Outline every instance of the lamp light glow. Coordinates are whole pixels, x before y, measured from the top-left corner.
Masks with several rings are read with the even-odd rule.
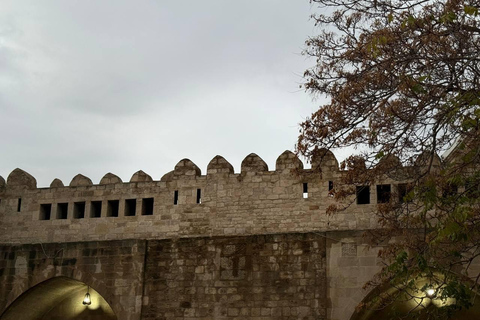
[[[91,305],[91,298],[89,292],[89,286],[87,289],[87,293],[85,295],[82,304],[83,302],[83,305],[87,306]]]
[[[426,291],[426,295],[430,298],[434,297],[436,293],[436,290],[430,287],[430,289],[429,287]]]

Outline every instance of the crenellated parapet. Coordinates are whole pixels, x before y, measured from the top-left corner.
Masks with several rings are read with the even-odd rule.
[[[285,151],[276,159],[275,170],[269,171],[268,165],[255,153],[250,154],[242,161],[239,173],[235,173],[232,165],[222,156],[217,155],[208,164],[206,174],[202,175],[200,168],[188,159],[183,159],[176,164],[173,170],[157,181],[141,170],[133,174],[129,182],[123,182],[116,174],[108,173],[95,185],[89,177],[78,173],[67,186],[60,179],[54,179],[49,188],[37,188],[35,178],[21,169],[12,170],[6,181],[0,176],[0,243],[60,242],[133,239],[156,239],[220,235],[235,235],[338,230],[363,230],[376,227],[376,220],[372,214],[378,198],[376,188],[371,188],[365,202],[353,205],[344,212],[331,216],[326,215],[326,208],[335,202],[330,193],[345,172],[339,169],[338,161],[332,152],[327,150],[319,150],[312,160],[311,169],[305,169],[301,160],[292,151]],[[397,183],[394,178],[381,183],[395,187]],[[397,164],[398,159],[388,158],[385,162]]]

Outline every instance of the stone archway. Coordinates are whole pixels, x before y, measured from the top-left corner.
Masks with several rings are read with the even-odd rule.
[[[33,319],[38,320],[96,320],[118,320],[111,307],[99,293],[92,288],[88,288],[91,296],[91,304],[86,306],[82,303],[88,287],[86,283],[66,277],[56,277],[40,283],[26,291],[13,302],[0,317],[0,320],[16,320],[21,319],[29,320]]]
[[[419,290],[413,293],[404,291],[387,285],[383,285],[374,289],[368,294],[357,308],[350,320],[370,320],[393,319],[414,319],[419,320],[432,319],[439,315],[440,309],[455,303],[455,300],[450,298],[443,300],[433,297],[429,298],[428,294]],[[475,300],[472,307],[456,311],[449,316],[448,320],[473,320],[480,319],[480,299],[475,296]],[[425,288],[426,283],[423,279],[415,283],[416,288]],[[395,297],[395,299],[386,303],[379,298],[383,296]]]

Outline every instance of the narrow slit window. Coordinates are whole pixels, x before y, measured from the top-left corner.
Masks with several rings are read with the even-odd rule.
[[[178,203],[178,199],[179,193],[178,195],[178,190],[175,190],[174,193],[174,205],[177,205]]]
[[[50,220],[51,216],[51,214],[52,204],[41,204],[40,207],[40,214],[39,219],[42,220]]]
[[[107,203],[107,217],[118,217],[119,207],[119,200],[108,200]]]
[[[126,199],[125,202],[125,210],[124,215],[127,216],[135,216],[136,214],[136,199]]]
[[[58,203],[57,206],[57,213],[56,218],[59,219],[67,219],[68,213],[68,203]]]
[[[328,181],[328,196],[330,197],[334,197],[335,195],[335,191],[333,183],[333,181]]]
[[[83,219],[85,216],[85,202],[75,202],[74,205],[74,219]]]
[[[22,200],[21,198],[18,198],[17,208],[17,212],[21,212],[21,208]]]
[[[334,185],[333,181],[329,181],[328,184],[328,190],[331,191],[334,189]]]
[[[93,201],[91,202],[91,206],[90,217],[93,218],[100,218],[101,216],[102,205],[102,201]]]
[[[382,185],[377,185],[377,203],[387,203],[390,201],[391,193],[391,185],[389,184],[386,184]]]
[[[199,204],[201,204],[201,189],[197,189],[196,203]]]
[[[303,197],[304,199],[308,198],[308,183],[304,182],[306,183],[303,183]]]
[[[370,187],[368,186],[357,186],[356,188],[357,204],[359,205],[366,204],[370,204]]]
[[[146,198],[142,199],[142,215],[153,215],[154,205],[154,198]]]

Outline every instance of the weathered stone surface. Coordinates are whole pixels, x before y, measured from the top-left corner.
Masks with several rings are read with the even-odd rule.
[[[69,186],[72,187],[91,186],[93,185],[91,179],[81,174],[77,174],[71,181]]]
[[[180,176],[189,177],[201,176],[201,171],[191,160],[187,159],[183,159],[177,163],[174,170],[174,176],[176,177]]]
[[[6,187],[6,183],[5,179],[1,176],[0,177],[0,188],[4,188]]]
[[[130,180],[130,182],[149,182],[153,181],[152,177],[141,170],[140,170],[133,174]]]
[[[50,185],[51,188],[57,188],[64,187],[64,185],[62,181],[60,179],[56,178],[55,178]]]
[[[102,178],[99,184],[101,185],[114,184],[118,183],[122,183],[122,182],[121,178],[116,175],[111,173],[107,173]]]
[[[327,301],[326,297],[325,238],[320,235],[306,234],[286,235],[275,235],[239,237],[205,238],[153,241],[149,241],[145,279],[145,284],[148,304],[144,305],[143,316],[148,319],[152,318],[173,319],[173,314],[188,314],[193,319],[236,319],[240,316],[244,319],[326,319]]]
[[[224,173],[228,174],[232,174],[234,173],[234,169],[232,165],[225,159],[221,156],[217,155],[210,161],[207,167],[207,175],[212,174]]]
[[[172,170],[161,177],[160,181],[164,182],[173,180],[174,176],[174,171]]]
[[[248,155],[242,163],[242,173],[235,174],[232,167],[223,157],[217,156],[209,163],[206,176],[188,159],[183,160],[159,181],[153,182],[150,176],[140,171],[133,175],[130,183],[122,183],[93,185],[90,179],[81,175],[76,176],[68,188],[61,188],[62,182],[53,180],[51,188],[35,188],[36,182],[31,176],[20,171],[10,175],[6,188],[0,188],[0,295],[0,315],[6,306],[34,285],[57,276],[70,277],[87,283],[100,292],[111,305],[120,320],[235,319],[271,320],[276,319],[301,319],[338,320],[349,319],[367,293],[362,287],[381,268],[377,255],[379,248],[369,248],[362,238],[363,231],[378,227],[373,212],[377,206],[375,185],[370,186],[371,204],[360,205],[353,202],[342,212],[327,216],[324,211],[336,200],[330,196],[330,188],[348,172],[338,170],[338,163],[331,152],[313,163],[322,170],[301,170],[303,163],[292,153],[287,151],[278,157],[275,171],[268,171],[266,163],[255,154]],[[395,177],[387,177],[377,183],[394,185],[406,182]],[[293,169],[298,169],[298,174],[285,174]]]
[[[28,173],[22,170],[23,169],[15,168],[10,174],[7,179],[7,186],[10,188],[14,187],[12,188],[19,187],[29,189],[35,189],[37,184],[35,178]]]
[[[379,163],[380,166],[383,166],[387,168],[402,168],[402,164],[400,160],[397,156],[391,154],[382,158]]]
[[[0,314],[23,293],[47,280],[60,276],[78,280],[90,286],[103,296],[110,305],[117,316],[118,320],[139,320],[141,307],[143,282],[143,275],[146,247],[146,241],[126,240],[124,241],[87,242],[72,243],[30,244],[20,246],[0,245],[0,307]],[[33,309],[36,305],[28,305],[24,308]]]
[[[299,158],[292,152],[288,150],[286,150],[277,158],[276,163],[276,170],[279,171],[283,171],[287,170],[289,171],[297,169],[298,170],[302,170],[303,168],[303,164]]]
[[[337,170],[328,175],[311,170],[305,170],[290,174],[290,167],[302,167],[299,161],[292,152],[285,152],[278,158],[277,167],[284,170],[268,171],[265,162],[253,153],[243,161],[243,173],[235,174],[232,167],[224,158],[217,156],[210,163],[206,175],[202,176],[193,163],[186,159],[181,161],[175,170],[162,177],[160,181],[149,181],[148,175],[140,173],[134,175],[139,182],[93,185],[90,179],[80,175],[74,178],[68,188],[54,187],[8,193],[8,188],[0,190],[0,209],[5,211],[0,217],[0,242],[33,243],[136,239],[161,239],[177,237],[220,236],[235,236],[250,234],[344,230],[355,228],[368,229],[375,227],[372,211],[374,204],[365,206],[355,205],[349,207],[344,213],[327,218],[322,214],[332,202],[329,193],[330,182],[341,178],[342,172]],[[302,187],[306,182],[308,186],[308,201],[302,197]]]
[[[254,153],[252,153],[245,157],[241,164],[241,171],[242,173],[251,172],[263,172],[268,171],[268,166],[263,159],[262,159],[257,155]]]
[[[339,165],[338,161],[335,156],[330,150],[324,149],[323,148],[315,151],[312,157],[312,160],[311,165],[312,169],[322,168],[322,171],[338,171],[339,169]]]
[[[425,166],[429,166],[431,162],[432,166],[434,166],[438,167],[441,166],[442,162],[440,158],[436,153],[431,153],[426,151],[421,154],[418,157],[415,161],[415,166],[419,166],[420,167]]]

